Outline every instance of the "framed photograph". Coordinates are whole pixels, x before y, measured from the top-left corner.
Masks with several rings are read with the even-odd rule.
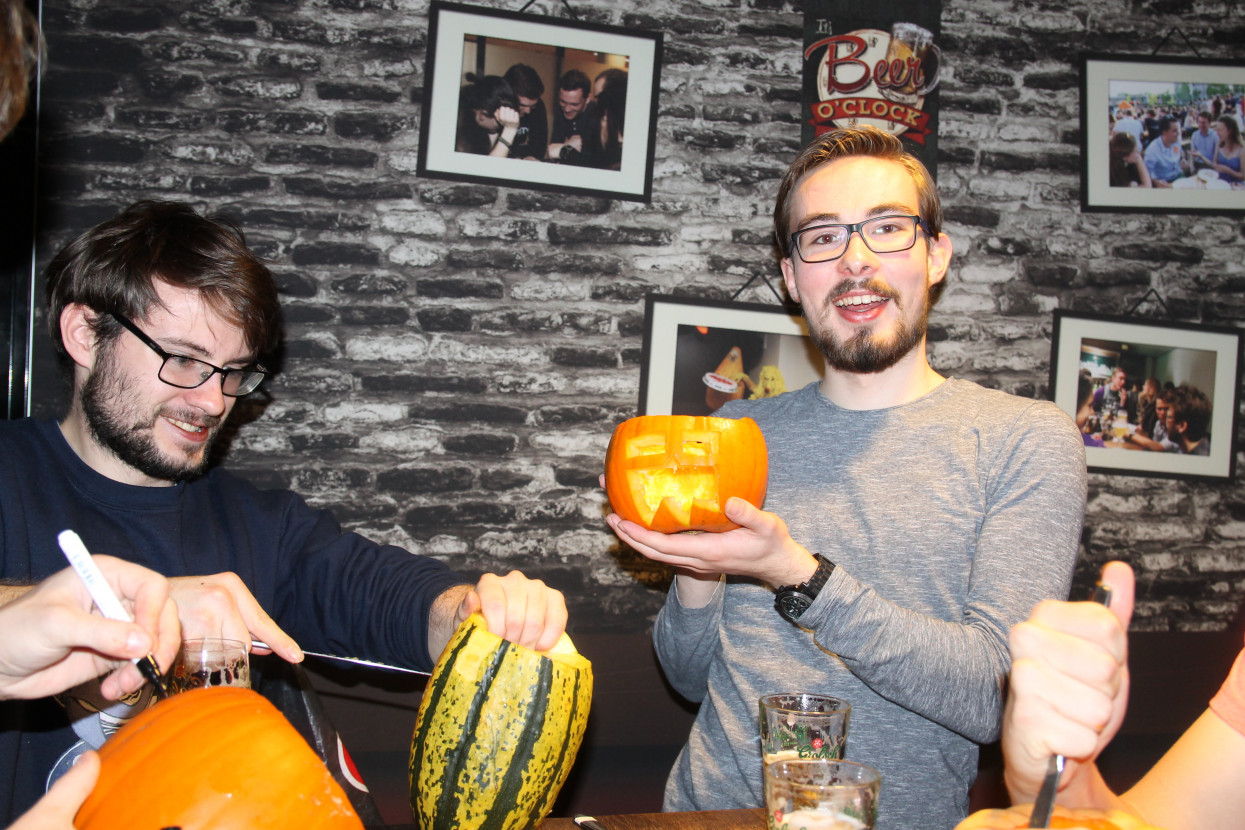
[[[708,415],[731,399],[771,397],[821,379],[825,361],[808,336],[805,322],[798,309],[780,305],[690,299],[651,294],[647,297],[638,414],[669,414]]]
[[[1242,99],[1245,94],[1245,62],[1121,55],[1085,55],[1081,65],[1082,207],[1083,211],[1245,213],[1245,183],[1242,179]]]
[[[1242,332],[1228,328],[1056,311],[1054,315],[1050,387],[1055,403],[1076,420],[1084,436],[1088,471],[1227,482],[1234,480]]]
[[[662,41],[662,34],[435,1],[430,6],[429,33],[417,172],[419,176],[650,202]]]

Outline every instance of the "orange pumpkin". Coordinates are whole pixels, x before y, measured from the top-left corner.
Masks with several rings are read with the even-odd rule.
[[[362,830],[362,824],[345,794],[311,747],[269,701],[249,689],[211,686],[178,694],[141,713],[112,736],[100,749],[101,769],[97,785],[74,819],[77,830],[116,830],[120,828],[164,828],[234,830]]]
[[[1056,804],[1049,826],[1053,830],[1158,830],[1133,815],[1120,810],[1102,810],[1090,808],[1067,808]],[[1004,809],[988,809],[975,812],[960,823],[954,830],[1021,830],[1028,827],[1033,804],[1023,804]]]
[[[669,416],[642,416],[625,421],[614,430],[606,455],[605,470],[606,491],[615,514],[653,530],[666,533],[694,530],[721,532],[739,527],[721,512],[730,496],[738,496],[759,507],[763,502],[767,485],[768,459],[764,438],[758,425],[749,417],[736,420],[714,417],[673,415]]]

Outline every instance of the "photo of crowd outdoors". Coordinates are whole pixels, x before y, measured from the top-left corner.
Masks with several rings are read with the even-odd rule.
[[[468,34],[463,43],[462,74],[455,152],[610,170],[620,170],[625,126],[629,56]]]
[[[1087,447],[1210,456],[1211,428],[1217,354],[1212,351],[1100,340],[1085,338],[1081,342],[1075,419]]]
[[[1109,138],[1109,187],[1170,188],[1204,190],[1245,190],[1245,173],[1242,169],[1245,84],[1110,79],[1108,83],[1108,108],[1104,114]]]

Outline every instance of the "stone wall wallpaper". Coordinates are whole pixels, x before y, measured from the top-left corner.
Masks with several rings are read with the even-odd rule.
[[[567,592],[573,632],[644,631],[662,602],[670,574],[620,546],[604,524],[605,499],[596,482],[614,424],[636,413],[646,293],[728,299],[754,274],[782,283],[770,244],[770,216],[779,176],[800,146],[802,8],[786,0],[569,0],[582,20],[665,33],[651,204],[417,178],[416,173],[429,4],[414,0],[45,0],[42,19],[49,47],[40,121],[38,254],[42,262],[71,237],[139,198],[179,199],[236,217],[280,279],[287,338],[280,372],[261,397],[241,403],[224,464],[263,485],[291,487],[366,535],[440,558],[469,573],[519,568]],[[1239,216],[1080,213],[1079,58],[1084,51],[1149,54],[1173,31],[1161,54],[1245,59],[1245,6],[1233,0],[943,0],[938,182],[956,251],[947,290],[931,314],[930,353],[936,370],[1030,397],[1046,397],[1053,309],[1120,314],[1152,287],[1177,320],[1240,326],[1245,318],[1245,226]],[[1076,591],[1085,592],[1101,562],[1124,557],[1140,576],[1136,629],[1219,630],[1239,625],[1245,581],[1245,485],[1209,485],[1154,478],[1093,475]],[[535,0],[528,12],[566,17],[567,3]],[[775,302],[759,279],[741,299]],[[35,410],[56,410],[46,378]],[[480,5],[516,10],[523,4],[483,0]],[[1166,313],[1146,302],[1138,316]]]

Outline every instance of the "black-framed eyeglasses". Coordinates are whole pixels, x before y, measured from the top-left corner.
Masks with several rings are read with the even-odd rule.
[[[853,224],[822,224],[801,229],[791,235],[791,245],[805,263],[816,263],[836,260],[846,252],[852,233],[858,233],[866,246],[875,253],[890,253],[908,250],[916,243],[918,227],[928,236],[932,236],[929,227],[918,215],[884,215]]]
[[[197,388],[216,374],[221,374],[222,394],[231,397],[241,397],[255,390],[267,375],[267,371],[260,365],[243,368],[222,368],[198,359],[167,352],[123,315],[117,312],[108,312],[114,319],[164,360],[157,375],[162,382],[175,387],[187,389]]]

